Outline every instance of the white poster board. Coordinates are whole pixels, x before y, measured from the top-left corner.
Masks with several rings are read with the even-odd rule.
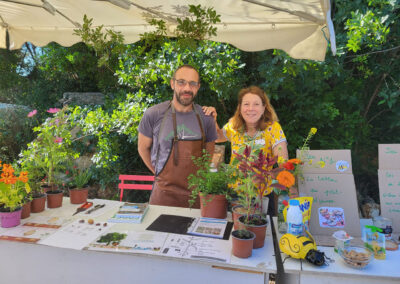
[[[379,191],[381,210],[381,216],[393,219],[392,220],[393,233],[400,233],[400,144],[378,144],[379,160],[378,178],[379,182]]]
[[[400,169],[400,144],[379,144],[378,147],[379,164],[379,168],[380,170],[389,169],[389,170],[394,169]]]
[[[351,155],[350,150],[309,150],[303,158],[306,157],[303,174],[304,179],[299,179],[299,193],[303,196],[310,196],[314,197],[310,222],[310,229],[311,233],[316,239],[318,245],[334,245],[333,233],[338,230],[344,230],[353,237],[361,237],[361,231],[355,185],[351,167]],[[319,161],[324,161],[325,167],[322,168],[315,164]],[[312,163],[308,163],[307,159],[311,159]]]
[[[296,156],[304,161],[304,163],[302,166],[303,173],[322,173],[345,174],[352,174],[351,154],[350,150],[307,150],[302,152],[297,149]],[[319,162],[323,162],[324,166],[325,167],[321,168]]]
[[[395,170],[383,170],[379,169],[378,172],[380,198],[381,210],[381,216],[391,218],[393,223],[392,222],[393,233],[400,233],[400,169]]]

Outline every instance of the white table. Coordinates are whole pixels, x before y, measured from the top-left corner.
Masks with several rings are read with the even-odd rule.
[[[167,257],[154,255],[132,254],[127,254],[82,250],[67,249],[34,244],[0,241],[0,275],[1,283],[14,283],[18,284],[47,283],[67,284],[76,283],[124,283],[189,283],[193,284],[200,283],[268,283],[269,273],[277,273],[271,230],[269,226],[264,247],[253,251],[253,256],[248,259],[241,259],[231,256],[231,263],[225,263]],[[143,231],[149,225],[161,214],[166,214],[196,217],[200,215],[199,209],[191,209],[157,206],[151,206],[142,224],[116,224],[114,229]],[[61,208],[46,210],[42,213],[32,214],[32,216],[40,214],[51,216],[70,216],[79,205],[71,205],[66,198]],[[115,211],[110,211],[97,218],[96,221],[106,221]],[[77,215],[76,219],[83,218]]]
[[[285,275],[281,275],[279,279],[283,279],[278,283],[304,283],[308,284],[319,283],[335,284],[340,283],[365,284],[388,283],[400,283],[400,250],[394,251],[387,251],[386,256],[386,260],[379,260],[373,259],[369,265],[362,269],[355,269],[348,266],[344,263],[339,255],[334,252],[334,247],[328,247],[318,246],[318,250],[322,251],[330,258],[334,259],[335,263],[331,263],[327,266],[318,267],[311,264],[306,261],[302,261],[293,259],[289,262],[288,260],[284,263]],[[360,221],[361,225],[372,223],[371,220],[361,219]],[[300,266],[300,271],[298,271],[299,267],[294,265],[293,262],[297,262]],[[286,254],[282,254],[283,259]],[[278,239],[281,237],[278,233]],[[295,267],[295,271],[291,270]]]

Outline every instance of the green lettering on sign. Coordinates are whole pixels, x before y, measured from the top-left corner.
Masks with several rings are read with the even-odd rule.
[[[335,202],[332,200],[321,200],[320,199],[319,204],[324,204],[326,203],[331,204]]]
[[[326,190],[324,193],[327,195],[325,196],[332,195],[338,195],[340,193],[337,189],[335,190],[331,189],[333,190]]]
[[[327,181],[337,183],[337,180],[334,179],[330,177],[324,176],[326,177],[322,176],[323,177],[318,176],[318,181]]]
[[[387,147],[385,153],[388,154],[397,154],[397,151],[394,150],[389,147]]]
[[[386,172],[386,177],[391,178],[395,177],[394,176],[392,173]]]

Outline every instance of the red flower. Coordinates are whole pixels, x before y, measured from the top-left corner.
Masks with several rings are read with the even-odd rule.
[[[294,168],[295,168],[293,163],[289,162],[287,162],[283,164],[283,167],[288,170],[294,170]]]

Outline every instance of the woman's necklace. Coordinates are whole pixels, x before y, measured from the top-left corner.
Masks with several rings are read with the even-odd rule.
[[[255,139],[259,136],[260,132],[259,130],[256,130],[254,134],[252,135],[248,133],[250,132],[245,132],[246,137],[250,140],[254,140]]]

